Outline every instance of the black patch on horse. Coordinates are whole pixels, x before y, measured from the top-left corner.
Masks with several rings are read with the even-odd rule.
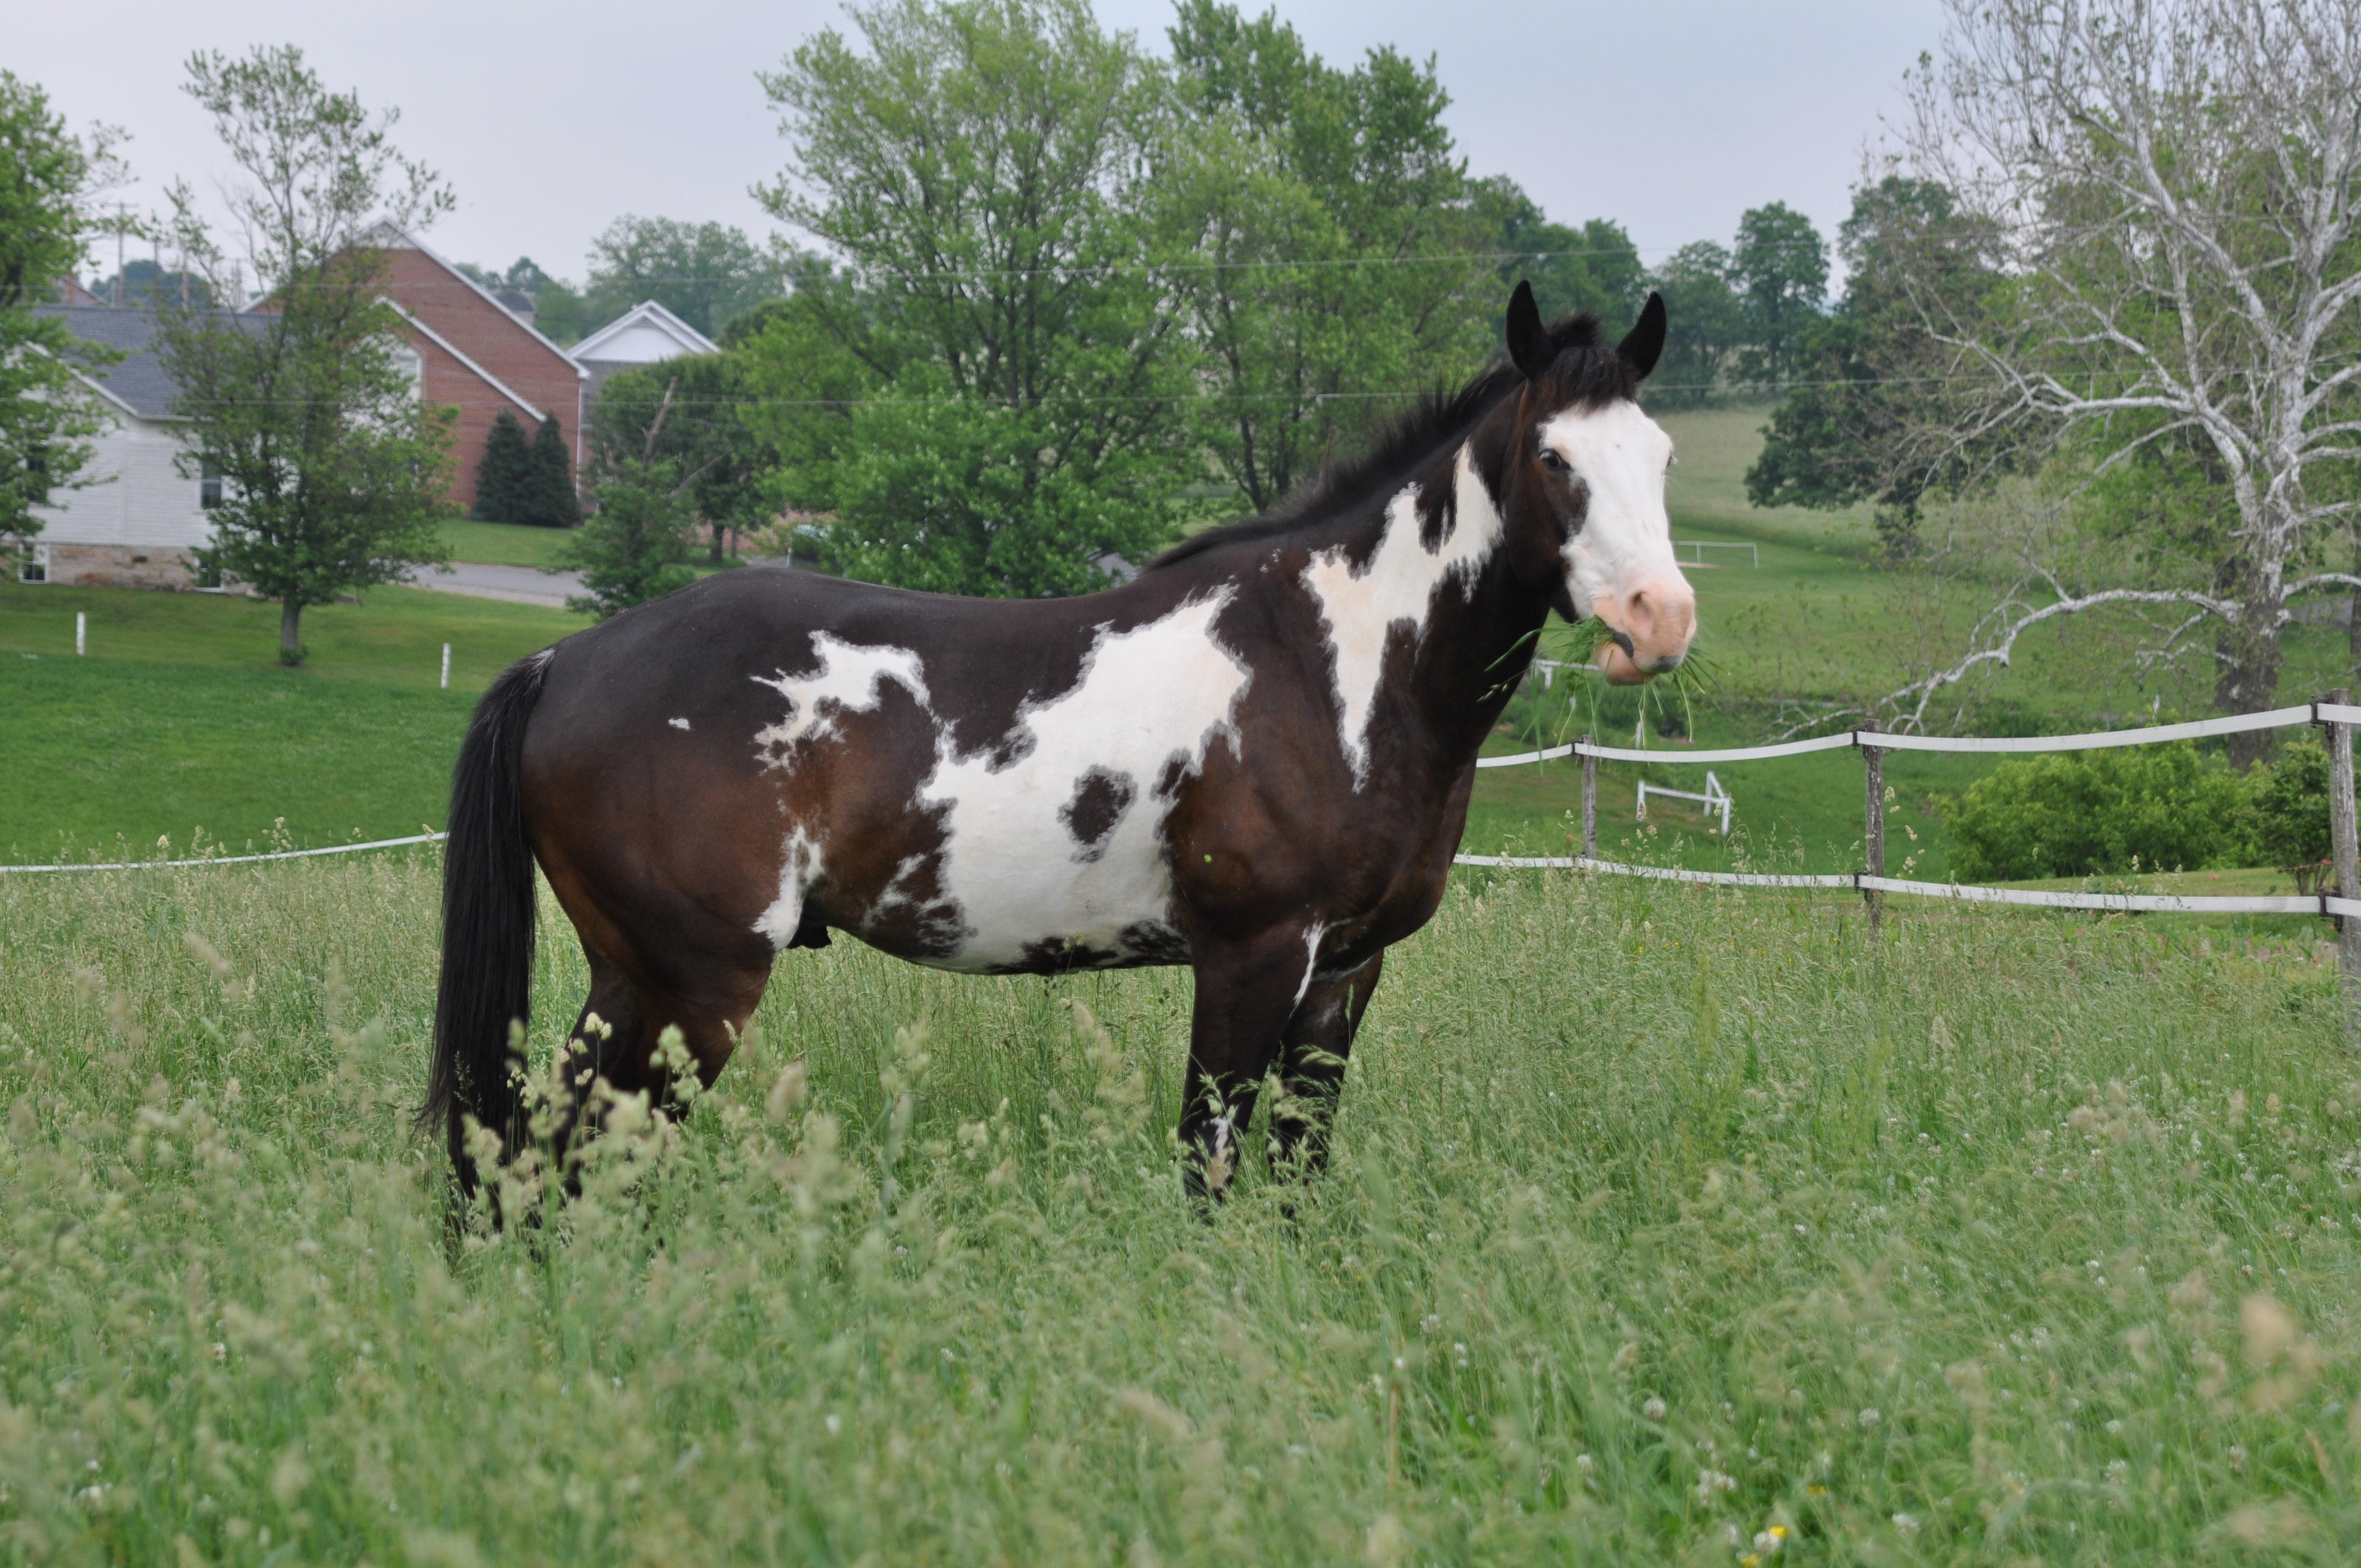
[[[1104,856],[1117,825],[1137,797],[1137,786],[1130,775],[1094,766],[1079,781],[1072,797],[1059,809],[1059,817],[1079,847],[1071,858],[1078,863],[1094,863]]]

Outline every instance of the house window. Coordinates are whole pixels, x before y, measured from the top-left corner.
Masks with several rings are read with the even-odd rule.
[[[27,583],[42,583],[48,580],[49,553],[47,544],[36,544],[20,550],[17,556],[17,576],[19,581]]]
[[[200,482],[200,505],[202,510],[209,510],[220,507],[223,499],[223,477],[217,473],[206,472],[202,475]]]

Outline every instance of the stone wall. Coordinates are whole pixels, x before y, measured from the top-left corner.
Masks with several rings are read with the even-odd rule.
[[[58,543],[48,543],[48,581],[54,584],[184,591],[196,587],[188,555],[181,550],[151,546]]]

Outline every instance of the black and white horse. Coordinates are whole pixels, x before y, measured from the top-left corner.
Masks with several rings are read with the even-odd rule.
[[[1318,1163],[1345,1059],[1389,946],[1419,929],[1437,909],[1464,827],[1477,756],[1549,614],[1603,620],[1608,678],[1630,684],[1680,664],[1695,630],[1695,598],[1673,555],[1664,497],[1672,443],[1633,400],[1665,336],[1661,300],[1610,349],[1587,316],[1544,326],[1521,284],[1507,314],[1510,361],[1407,417],[1369,455],[1331,470],[1283,510],[1191,537],[1121,587],[1066,600],[972,600],[769,570],[726,573],[571,637],[511,666],[483,698],[457,763],[447,850],[444,955],[428,1116],[445,1118],[466,1182],[465,1119],[521,1137],[509,1032],[527,1013],[536,861],[581,938],[593,979],[586,1004],[612,1032],[577,1030],[566,1080],[664,1091],[657,1035],[675,1025],[709,1084],[784,952],[842,931],[912,962],[986,975],[1187,963],[1196,983],[1181,1134],[1196,1189],[1219,1193],[1268,1070],[1313,1110],[1273,1130],[1282,1151]]]

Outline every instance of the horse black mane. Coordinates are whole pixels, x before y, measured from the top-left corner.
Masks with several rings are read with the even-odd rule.
[[[1360,455],[1329,463],[1311,480],[1260,515],[1205,529],[1153,557],[1142,570],[1153,571],[1229,544],[1255,543],[1288,534],[1395,490],[1439,450],[1460,443],[1502,399],[1513,393],[1525,378],[1513,364],[1497,360],[1456,390],[1438,388],[1422,394],[1416,405]],[[1556,356],[1541,389],[1550,406],[1592,408],[1635,395],[1641,378],[1619,354],[1601,345],[1598,319],[1588,312],[1555,322],[1548,330]]]

